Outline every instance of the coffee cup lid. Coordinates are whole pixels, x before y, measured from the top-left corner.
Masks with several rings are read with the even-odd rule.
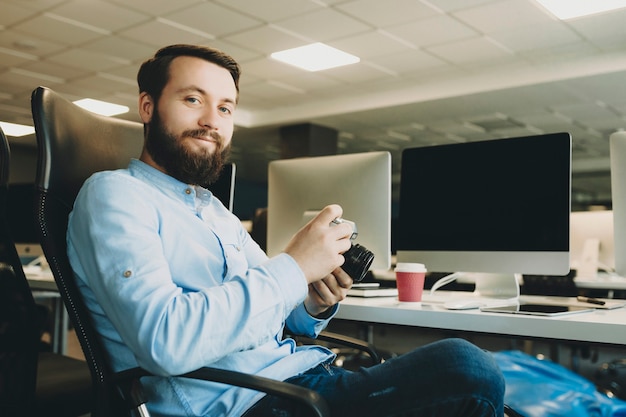
[[[412,272],[425,272],[427,271],[425,265],[421,263],[412,263],[402,262],[396,264],[395,271]]]

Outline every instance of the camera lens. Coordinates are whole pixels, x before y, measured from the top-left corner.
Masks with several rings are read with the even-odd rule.
[[[374,259],[374,254],[359,244],[354,244],[348,251],[343,254],[345,261],[342,268],[353,280],[355,282],[359,282],[363,280],[369,269]]]

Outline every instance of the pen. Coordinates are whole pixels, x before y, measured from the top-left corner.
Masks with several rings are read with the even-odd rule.
[[[598,305],[605,305],[606,303],[607,302],[598,299],[589,297],[581,296],[577,296],[577,300],[581,302],[585,302]]]

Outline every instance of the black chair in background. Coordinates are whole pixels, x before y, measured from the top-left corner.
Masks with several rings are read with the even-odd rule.
[[[91,371],[95,397],[92,417],[134,415],[148,415],[141,389],[140,377],[151,375],[146,370],[135,368],[116,373],[109,367],[103,347],[75,282],[66,252],[66,234],[68,217],[77,194],[84,181],[94,172],[126,167],[131,158],[139,157],[143,143],[143,126],[138,123],[93,114],[78,107],[48,88],[40,87],[32,92],[31,103],[39,151],[36,179],[36,214],[42,248],[53,274]],[[214,381],[248,388],[289,398],[302,405],[303,415],[320,416],[329,415],[325,402],[316,392],[286,383],[251,375],[211,368],[202,368],[196,371],[179,376]],[[346,338],[353,346],[360,345],[374,352],[366,343],[354,339]],[[334,339],[327,334],[325,339]]]
[[[40,352],[41,322],[37,308],[13,240],[10,226],[12,221],[7,214],[8,185],[10,158],[10,150],[7,138],[0,128],[0,415],[16,417],[27,416],[60,416],[75,417],[89,413],[91,409],[91,377],[86,362],[59,354],[48,352]]]

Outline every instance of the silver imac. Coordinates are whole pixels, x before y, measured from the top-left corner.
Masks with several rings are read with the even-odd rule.
[[[596,211],[580,211],[571,213],[570,222],[570,263],[571,269],[576,271],[576,278],[597,278],[599,270],[611,274],[615,268],[613,214],[612,210],[598,210]]]
[[[274,256],[282,252],[293,235],[324,207],[330,204],[340,204],[343,209],[343,218],[356,223],[358,234],[355,242],[373,252],[375,257],[370,269],[389,269],[391,262],[391,156],[388,151],[372,152],[278,160],[270,162],[268,170],[267,252],[269,256]]]
[[[571,194],[571,137],[568,132],[404,149],[402,156],[398,234],[396,245],[398,262],[423,262],[430,272],[446,272],[461,277],[465,274],[475,280],[477,291],[483,295],[501,298],[512,298],[519,295],[520,274],[565,275],[569,273],[569,229]]]
[[[612,202],[614,233],[615,267],[616,274],[626,278],[626,131],[620,131],[612,134],[609,139],[610,145],[610,162]]]

